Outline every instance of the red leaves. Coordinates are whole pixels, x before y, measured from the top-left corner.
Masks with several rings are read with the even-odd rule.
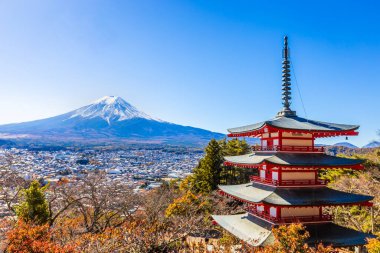
[[[54,236],[56,236],[49,227],[48,225],[32,225],[24,222],[20,220],[15,227],[6,233],[8,244],[6,248],[6,252],[23,253],[70,253],[75,252],[74,248],[68,245],[63,246],[53,241]]]

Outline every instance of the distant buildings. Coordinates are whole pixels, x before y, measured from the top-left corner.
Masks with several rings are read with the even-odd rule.
[[[140,185],[148,183],[147,189],[157,187],[157,181],[163,178],[182,178],[190,174],[192,170],[197,164],[203,153],[198,149],[182,147],[178,148],[177,153],[164,147],[155,149],[143,148],[134,148],[123,150],[84,150],[80,151],[70,150],[48,151],[32,151],[25,149],[0,149],[0,166],[8,166],[26,179],[42,179],[46,181],[54,182],[63,178],[74,179],[83,175],[91,171],[105,171],[111,180],[119,180],[129,184],[132,187],[139,187]]]

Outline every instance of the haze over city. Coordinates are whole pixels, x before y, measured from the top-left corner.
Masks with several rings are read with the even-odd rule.
[[[1,1],[0,6],[0,85],[0,124],[27,121],[54,116],[78,108],[106,95],[118,95],[149,115],[174,123],[198,127],[225,134],[227,128],[261,121],[275,116],[281,108],[281,59],[282,39],[286,33],[289,37],[292,63],[293,101],[292,107],[300,116],[319,120],[361,125],[359,137],[349,137],[349,142],[361,146],[378,138],[376,133],[380,125],[378,115],[380,40],[378,29],[380,22],[378,14],[379,2],[367,0],[365,5],[358,1],[332,2],[276,1],[276,3],[262,3],[258,1],[125,1],[121,2],[103,1]],[[342,137],[325,142],[332,143],[343,141]]]

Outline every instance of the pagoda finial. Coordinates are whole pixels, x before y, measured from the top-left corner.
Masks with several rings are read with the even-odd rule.
[[[283,56],[282,69],[282,98],[283,110],[278,113],[278,116],[296,116],[296,112],[291,110],[290,108],[291,100],[291,88],[290,67],[290,59],[289,61],[290,52],[288,46],[288,38],[286,35],[284,38]]]

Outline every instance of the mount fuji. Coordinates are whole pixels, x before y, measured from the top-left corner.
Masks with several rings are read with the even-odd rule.
[[[105,141],[135,143],[159,143],[201,145],[205,144],[212,138],[220,139],[225,135],[198,128],[170,123],[151,116],[139,110],[121,98],[116,96],[107,96],[95,101],[88,105],[67,113],[50,118],[21,123],[9,124],[0,126],[0,136],[6,137],[19,136],[26,138],[42,141],[52,141],[56,140],[65,141],[87,141],[98,142]]]

